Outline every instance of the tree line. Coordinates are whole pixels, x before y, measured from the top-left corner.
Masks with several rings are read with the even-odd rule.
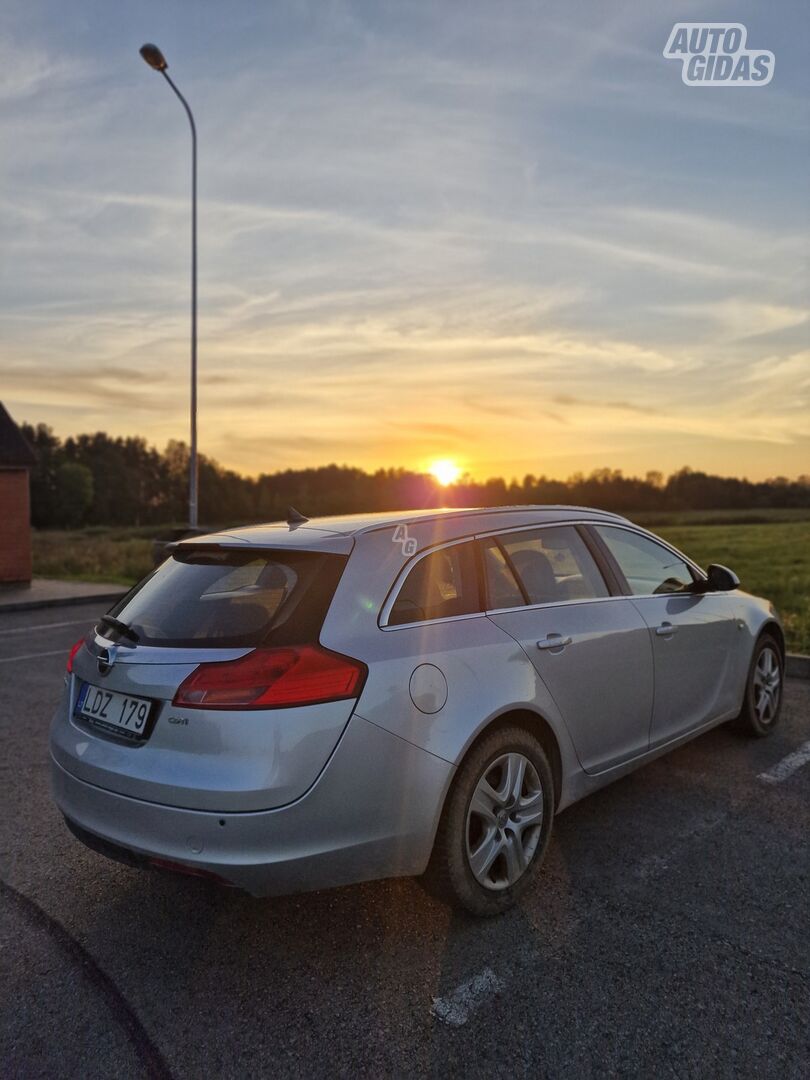
[[[619,470],[605,468],[559,480],[532,474],[508,481],[498,477],[481,482],[466,477],[449,487],[440,487],[432,476],[400,468],[371,471],[333,464],[315,468],[285,470],[250,478],[224,468],[205,456],[200,458],[200,520],[208,526],[283,519],[291,504],[308,516],[454,505],[465,506],[541,503],[586,505],[618,512],[787,508],[810,507],[810,475],[791,480],[780,477],[761,482],[716,476],[684,468],[667,477],[651,470],[643,478],[626,476]],[[38,457],[31,474],[32,522],[37,527],[73,528],[92,525],[145,526],[184,522],[187,513],[188,447],[174,440],[161,452],[139,437],[111,437],[102,432],[59,438],[45,425],[22,424],[21,429]]]

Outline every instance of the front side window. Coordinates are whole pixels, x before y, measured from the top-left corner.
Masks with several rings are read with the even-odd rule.
[[[531,604],[538,604],[608,597],[609,591],[596,564],[579,532],[572,526],[561,526],[501,535],[499,539],[509,562],[520,580]]]
[[[402,584],[388,618],[387,625],[397,625],[475,613],[481,610],[473,542],[464,542],[432,552],[417,561]]]
[[[597,525],[595,529],[604,541],[623,573],[633,595],[651,595],[675,593],[689,591],[695,580],[695,576],[687,563],[661,544],[646,536],[630,531],[613,527]]]

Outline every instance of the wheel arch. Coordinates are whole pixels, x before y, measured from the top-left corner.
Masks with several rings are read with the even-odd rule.
[[[462,762],[476,745],[495,731],[504,728],[517,726],[521,727],[537,737],[548,757],[554,783],[555,810],[559,804],[562,792],[563,766],[562,755],[558,739],[553,727],[542,715],[531,709],[518,707],[508,709],[494,717],[480,729],[465,749],[461,759]]]
[[[783,662],[786,654],[786,646],[784,632],[780,624],[775,620],[769,619],[761,626],[757,635],[756,642],[758,642],[762,637],[767,635],[775,638],[779,646]]]

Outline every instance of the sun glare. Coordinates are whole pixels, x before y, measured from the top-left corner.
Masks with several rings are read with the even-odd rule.
[[[433,461],[429,468],[429,472],[441,486],[447,486],[457,481],[461,475],[461,469],[453,461],[446,459]]]

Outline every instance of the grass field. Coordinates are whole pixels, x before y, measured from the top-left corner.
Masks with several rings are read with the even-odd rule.
[[[727,565],[737,573],[745,590],[772,599],[784,620],[789,650],[810,654],[810,511],[700,512],[633,516],[634,520],[651,528],[705,567],[710,561]],[[151,539],[160,529],[121,529],[91,529],[72,532],[36,531],[34,535],[34,572],[38,576],[98,582],[133,584],[152,568]]]
[[[33,567],[35,576],[90,582],[99,582],[130,585],[136,582],[152,569],[152,542],[150,537],[155,535],[155,529],[150,530],[148,536],[139,535],[140,529],[90,529],[73,531],[49,530],[33,530]]]

